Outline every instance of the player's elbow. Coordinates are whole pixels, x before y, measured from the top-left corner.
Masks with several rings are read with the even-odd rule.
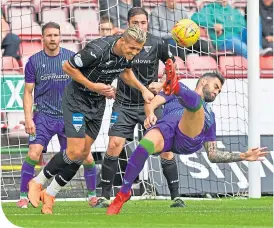
[[[215,155],[211,154],[207,156],[209,157],[208,158],[211,163],[218,163]]]

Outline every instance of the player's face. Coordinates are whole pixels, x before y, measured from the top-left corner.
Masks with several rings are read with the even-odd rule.
[[[104,23],[103,23],[99,25],[100,35],[102,36],[106,36],[113,35],[113,24],[108,22]]]
[[[132,60],[135,56],[136,55],[142,50],[144,43],[141,43],[141,44],[135,41],[134,39],[130,38],[121,38],[122,40],[120,48],[121,48],[121,52],[122,52],[124,57],[128,60]]]
[[[219,79],[217,78],[207,78],[205,84],[203,88],[203,93],[205,102],[213,102],[217,96],[221,91],[222,87],[222,85]]]
[[[52,51],[56,50],[59,46],[60,42],[60,30],[55,28],[47,28],[44,30],[43,39],[43,40],[45,48],[51,51]]]
[[[129,27],[133,26],[137,26],[138,27],[144,31],[147,32],[148,30],[148,21],[146,15],[142,14],[138,15],[136,15],[130,18],[129,21]]]

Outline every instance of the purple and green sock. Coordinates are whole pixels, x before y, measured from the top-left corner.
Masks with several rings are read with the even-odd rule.
[[[120,191],[123,193],[127,193],[129,192],[134,181],[139,174],[143,168],[146,161],[149,156],[155,152],[154,143],[149,140],[145,138],[143,138],[131,156],[128,162],[125,173],[124,177],[123,184]]]
[[[36,166],[39,162],[40,161],[33,160],[28,156],[26,156],[25,160],[22,166],[21,172],[21,176],[20,193],[20,198],[26,198],[28,191],[28,184],[30,180],[34,177],[35,171],[35,164]]]
[[[188,110],[192,112],[196,112],[197,111],[201,108],[202,104],[202,100],[203,101],[200,95],[196,92],[192,90],[191,90],[182,83],[180,82],[179,81],[175,89],[175,94],[181,98],[180,101],[183,106]]]
[[[96,196],[96,179],[97,177],[96,172],[96,168],[95,161],[92,162],[94,163],[88,164],[84,164],[84,175],[88,192],[88,198],[91,198]]]

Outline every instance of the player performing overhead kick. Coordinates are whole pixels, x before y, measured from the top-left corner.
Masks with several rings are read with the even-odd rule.
[[[182,83],[178,82],[175,72],[175,68],[172,60],[168,60],[166,64],[167,79],[164,87],[164,91],[155,97],[150,104],[145,105],[146,119],[144,125],[149,128],[145,135],[130,158],[125,172],[123,184],[121,189],[107,211],[108,215],[120,214],[119,213],[123,205],[130,197],[130,192],[132,184],[135,179],[141,171],[149,155],[160,152],[172,151],[178,154],[187,154],[196,153],[204,144],[209,160],[213,163],[225,163],[243,161],[254,161],[259,160],[266,156],[268,152],[263,151],[267,148],[254,148],[242,153],[230,153],[218,151],[216,143],[216,129],[215,116],[208,103],[213,102],[221,90],[224,83],[224,77],[216,72],[206,73],[198,80],[195,91],[191,90]],[[163,119],[157,121],[154,111],[157,107],[164,104]]]

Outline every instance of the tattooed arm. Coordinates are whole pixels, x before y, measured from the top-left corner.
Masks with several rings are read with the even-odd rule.
[[[208,141],[204,143],[204,146],[208,156],[210,162],[215,163],[224,163],[235,162],[245,160],[245,158],[244,153],[231,153],[219,151],[217,149],[217,142],[215,141]]]
[[[210,162],[215,163],[225,163],[236,162],[245,160],[248,161],[258,161],[263,160],[264,157],[270,153],[266,151],[263,151],[267,148],[266,147],[258,148],[260,147],[249,149],[248,151],[241,153],[233,153],[218,151],[217,148],[217,142],[215,141],[206,141],[204,144],[205,149],[209,158]]]

